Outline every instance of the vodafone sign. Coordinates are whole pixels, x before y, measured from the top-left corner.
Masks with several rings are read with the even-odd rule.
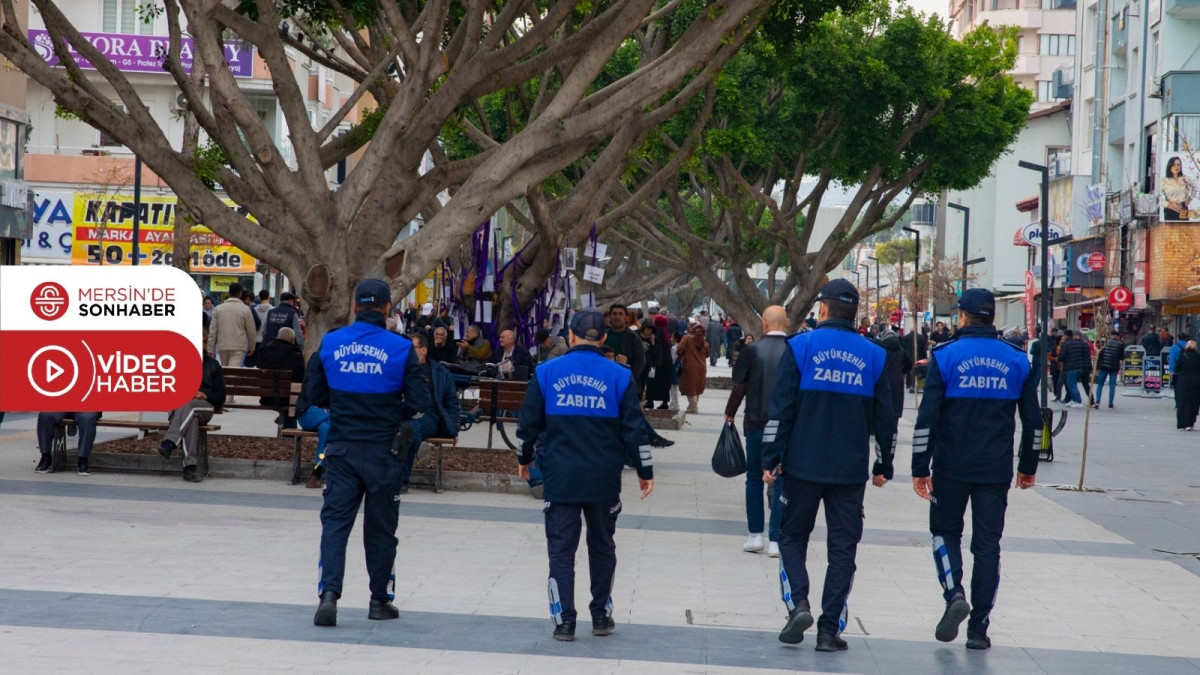
[[[1108,302],[1111,309],[1117,311],[1126,311],[1132,306],[1133,294],[1129,288],[1123,286],[1119,286],[1111,289],[1108,294]]]
[[[143,266],[135,268],[60,268],[38,266],[30,267],[0,267],[0,373],[5,373],[0,392],[0,410],[29,412],[164,411],[180,407],[194,396],[201,382],[201,294],[189,277],[176,268]]]

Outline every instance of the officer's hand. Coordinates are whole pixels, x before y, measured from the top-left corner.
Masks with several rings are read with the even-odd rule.
[[[920,497],[928,501],[931,501],[931,493],[932,489],[931,478],[927,476],[923,477],[913,477],[913,488],[915,493]]]
[[[653,479],[639,479],[639,486],[641,490],[641,499],[644,500],[652,493],[654,484]]]
[[[1017,477],[1017,487],[1021,489],[1028,489],[1035,486],[1036,481],[1035,475],[1025,474],[1018,472]]]
[[[881,475],[876,475],[872,477],[872,484],[876,487],[882,487],[888,483],[888,479]]]
[[[528,481],[530,480],[530,472],[529,465],[519,465],[518,473],[520,478],[523,480]]]
[[[763,470],[763,483],[770,485],[775,482],[776,475],[774,470]]]

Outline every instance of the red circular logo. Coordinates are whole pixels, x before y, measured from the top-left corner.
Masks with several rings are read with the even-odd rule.
[[[1133,298],[1132,291],[1126,287],[1122,286],[1111,288],[1108,295],[1108,301],[1111,309],[1118,311],[1126,311],[1131,307]]]
[[[1106,259],[1103,253],[1095,252],[1090,255],[1087,260],[1089,268],[1094,271],[1098,271],[1103,270],[1106,262]]]
[[[67,292],[63,286],[54,282],[46,282],[37,286],[31,296],[30,302],[32,310],[36,316],[47,321],[52,321],[64,316],[69,306],[69,300]]]

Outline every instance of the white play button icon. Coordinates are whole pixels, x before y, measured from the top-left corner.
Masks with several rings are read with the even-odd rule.
[[[54,381],[66,371],[52,361],[48,359],[46,361],[46,375],[45,382],[49,383]]]

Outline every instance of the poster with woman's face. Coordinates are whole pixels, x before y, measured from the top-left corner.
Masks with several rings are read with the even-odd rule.
[[[1160,162],[1161,172],[1158,178],[1158,192],[1161,222],[1200,222],[1200,152],[1192,153],[1178,151],[1165,153]]]

